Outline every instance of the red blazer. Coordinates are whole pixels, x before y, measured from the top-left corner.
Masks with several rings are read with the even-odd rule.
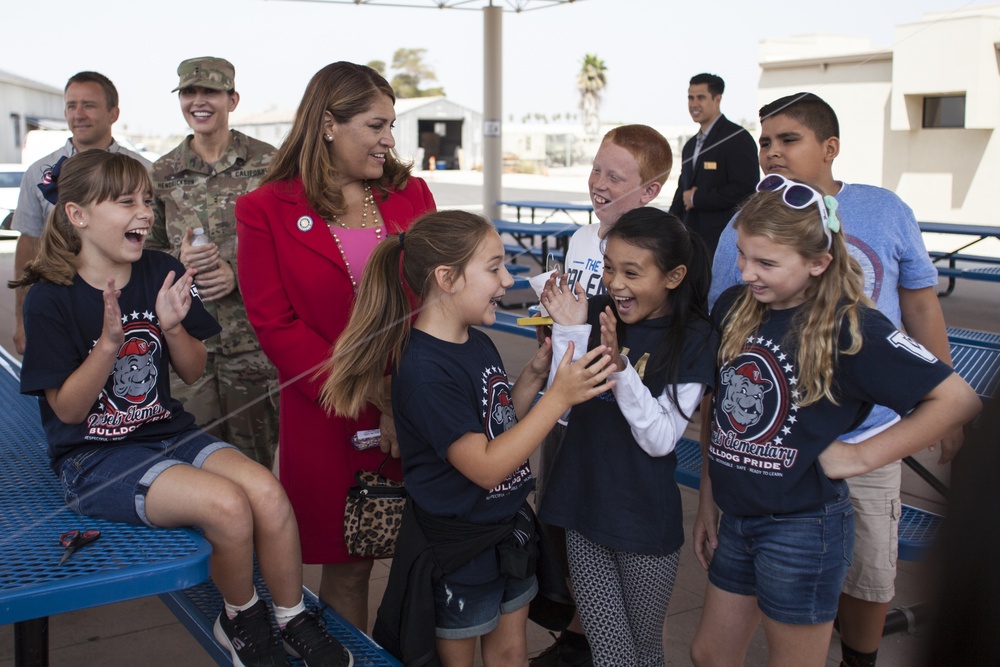
[[[347,560],[342,538],[342,515],[347,489],[352,483],[355,469],[376,469],[382,457],[378,449],[357,453],[349,443],[350,436],[360,429],[377,428],[379,415],[371,406],[354,421],[327,415],[317,402],[324,378],[314,377],[347,324],[354,299],[353,286],[345,262],[323,219],[308,205],[301,179],[266,184],[236,200],[235,216],[237,221],[239,282],[250,321],[268,358],[275,364],[281,384],[279,438],[279,473],[294,506],[302,537],[304,562],[332,563]],[[405,189],[393,193],[377,206],[390,234],[405,230],[414,219],[437,208],[425,181],[411,176]]]

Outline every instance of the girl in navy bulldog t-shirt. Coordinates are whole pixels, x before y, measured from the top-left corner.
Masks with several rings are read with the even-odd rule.
[[[864,298],[861,268],[849,255],[836,211],[836,200],[804,184],[770,174],[735,219],[743,285],[725,291],[712,313],[722,332],[707,458],[694,534],[695,553],[710,573],[702,616],[691,650],[695,665],[740,664],[762,614],[772,665],[824,665],[842,584],[853,555],[853,512],[844,478],[867,472],[929,446],[973,417],[981,406],[975,393],[951,368],[899,331]],[[862,421],[876,403],[908,416],[861,444],[847,444],[836,439]]]
[[[407,664],[431,664],[436,656],[444,666],[472,666],[479,636],[484,664],[526,664],[526,623],[529,603],[538,589],[535,573],[537,550],[533,513],[526,501],[534,482],[527,459],[565,410],[610,388],[614,364],[603,345],[572,363],[570,351],[561,359],[553,386],[531,407],[549,372],[551,343],[544,343],[511,387],[498,352],[489,337],[474,326],[494,324],[497,304],[513,281],[504,265],[504,245],[490,221],[464,211],[442,211],[419,218],[406,232],[391,236],[375,249],[366,268],[350,320],[326,369],[330,374],[323,391],[324,403],[342,416],[356,415],[367,402],[384,400],[386,363],[394,359],[391,387],[392,411],[410,500],[403,516],[387,587],[372,636]],[[409,297],[416,295],[419,307],[413,323]]]
[[[37,396],[53,468],[60,477],[68,505],[82,515],[157,527],[197,526],[212,546],[211,577],[223,596],[224,608],[215,623],[214,636],[238,664],[288,665],[287,651],[301,657],[309,667],[349,667],[353,657],[304,606],[298,528],[289,502],[276,476],[232,446],[196,428],[194,419],[170,393],[170,367],[189,385],[203,375],[207,353],[203,340],[219,333],[220,327],[203,306],[193,283],[194,269],[185,270],[179,261],[163,252],[142,249],[153,222],[151,179],[142,164],[123,154],[91,149],[67,159],[53,174],[53,187],[46,192],[56,206],[41,236],[39,253],[10,287],[31,287],[24,302],[26,343],[20,391]],[[272,597],[273,609],[259,597],[252,580],[255,554]],[[272,610],[283,641],[276,641],[271,622]]]

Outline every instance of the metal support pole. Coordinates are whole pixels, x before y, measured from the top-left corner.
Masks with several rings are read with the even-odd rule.
[[[499,218],[499,209],[496,202],[502,198],[502,171],[503,167],[501,130],[502,122],[502,7],[490,5],[484,8],[484,75],[483,136],[484,155],[483,172],[483,214],[490,219]]]
[[[49,635],[48,616],[25,621],[15,622],[14,627],[14,664],[18,667],[48,667],[49,663],[48,647]]]

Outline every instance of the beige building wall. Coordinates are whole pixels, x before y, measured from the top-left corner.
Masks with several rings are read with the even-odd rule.
[[[1000,85],[1000,5],[957,11],[928,13],[921,22],[897,26],[892,51],[865,47],[855,39],[832,36],[809,36],[776,42],[764,41],[761,46],[761,76],[757,98],[762,104],[797,91],[814,92],[829,102],[837,112],[841,125],[841,155],[835,164],[834,175],[841,180],[874,184],[893,190],[913,208],[918,220],[993,225],[1000,225],[996,202],[1000,179]],[[924,98],[944,95],[966,95],[965,127],[959,129],[923,128]]]

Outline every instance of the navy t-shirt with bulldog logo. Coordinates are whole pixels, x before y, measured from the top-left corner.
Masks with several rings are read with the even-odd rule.
[[[170,393],[169,352],[155,313],[156,296],[170,270],[175,271],[175,279],[185,272],[180,262],[165,252],[146,250],[133,265],[129,282],[123,286],[118,300],[125,337],[106,383],[81,424],[67,424],[59,420],[45,398],[45,389],[61,387],[66,380],[85,360],[101,336],[104,320],[103,290],[91,286],[77,274],[69,286],[43,281],[32,286],[24,301],[24,320],[27,343],[22,365],[21,392],[39,396],[41,418],[48,442],[50,459],[57,470],[62,457],[78,447],[163,439],[171,437],[193,425],[194,419]],[[191,336],[203,340],[220,333],[220,326],[206,311],[193,285],[194,298],[182,324]]]
[[[863,308],[861,314],[862,349],[855,355],[838,354],[835,367],[833,391],[839,406],[825,398],[808,406],[802,406],[795,347],[800,343],[788,335],[794,319],[807,304],[792,309],[768,311],[760,328],[747,338],[739,355],[717,369],[708,455],[714,500],[724,512],[738,516],[761,516],[813,510],[834,499],[847,483],[826,477],[817,458],[839,436],[859,425],[875,404],[887,406],[903,416],[953,371],[924,348],[894,327],[878,310]],[[713,320],[725,331],[725,318],[746,286],[740,285],[723,292],[713,310]],[[846,349],[851,343],[848,324],[843,322],[837,349]]]

